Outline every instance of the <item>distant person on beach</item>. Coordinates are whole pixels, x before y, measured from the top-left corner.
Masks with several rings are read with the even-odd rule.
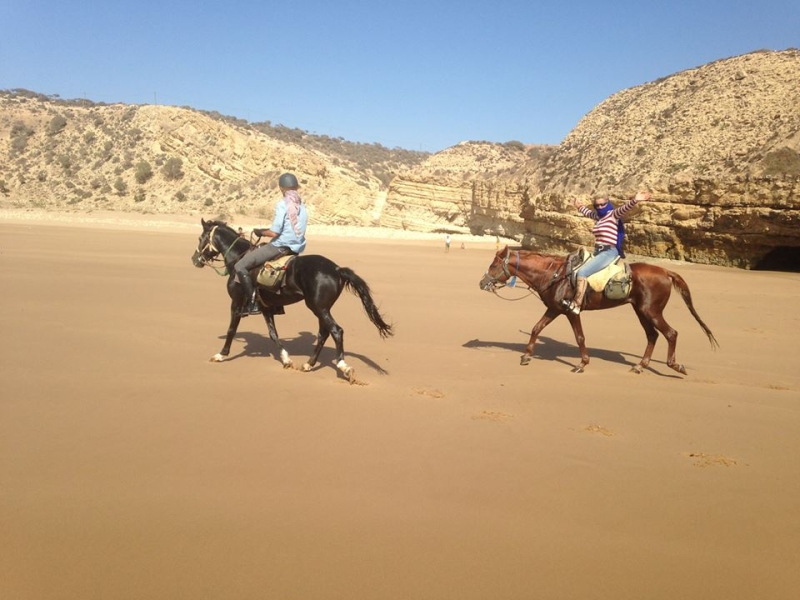
[[[572,301],[564,300],[565,307],[574,314],[579,314],[587,286],[587,278],[606,267],[619,257],[624,257],[623,245],[624,239],[624,228],[621,217],[639,203],[650,199],[650,194],[645,192],[638,192],[635,197],[616,209],[608,198],[598,198],[593,201],[593,210],[582,205],[577,199],[573,199],[573,204],[582,215],[594,220],[595,224],[592,230],[595,238],[595,243],[592,257],[578,269],[577,274],[575,293]]]
[[[269,229],[254,228],[253,232],[256,236],[272,238],[269,243],[258,246],[243,256],[234,266],[235,275],[244,288],[245,293],[240,315],[259,314],[260,310],[256,298],[256,291],[249,270],[259,267],[267,262],[288,254],[301,254],[306,247],[305,235],[308,219],[308,213],[298,192],[299,184],[295,174],[285,173],[279,177],[279,185],[283,198],[276,204],[273,222]]]
[[[446,234],[445,241],[445,252],[449,252],[451,241],[451,239],[450,234]]]

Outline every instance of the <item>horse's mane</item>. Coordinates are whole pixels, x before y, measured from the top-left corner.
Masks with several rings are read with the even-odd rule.
[[[223,234],[223,236],[228,237],[235,239],[240,238],[239,233],[229,226],[226,221],[220,220],[214,220],[210,221],[206,221],[206,224],[211,226],[211,228],[216,227],[219,233]]]
[[[213,226],[211,227],[216,227],[225,229],[234,233],[236,233],[234,229],[228,225],[226,221],[218,220],[211,220],[206,222],[207,224]]]
[[[540,257],[544,259],[561,260],[565,260],[566,257],[563,255],[546,253],[534,250],[519,248],[512,251],[519,252],[521,256],[525,256],[530,257],[536,256]],[[509,247],[509,253],[513,250]]]
[[[223,241],[233,246],[241,241],[251,247],[253,246],[250,241],[241,237],[238,232],[228,225],[226,221],[216,219],[218,220],[205,221],[207,231],[211,232],[215,228]]]

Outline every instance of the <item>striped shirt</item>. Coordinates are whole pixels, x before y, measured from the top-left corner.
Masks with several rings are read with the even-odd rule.
[[[596,222],[592,230],[596,244],[616,246],[619,232],[618,219],[631,210],[638,202],[635,197],[621,206],[608,213],[604,217],[600,218],[595,211],[587,207],[583,206],[578,207],[579,212],[585,216],[594,219]]]

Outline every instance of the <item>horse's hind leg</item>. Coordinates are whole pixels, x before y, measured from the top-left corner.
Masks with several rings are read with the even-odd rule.
[[[671,327],[660,313],[653,321],[654,325],[664,336],[667,340],[668,344],[667,363],[668,366],[679,373],[686,375],[687,373],[683,364],[676,363],[676,349],[678,333],[675,329]]]
[[[347,364],[344,359],[343,341],[344,337],[344,331],[333,318],[329,311],[325,310],[318,313],[319,325],[319,332],[317,342],[313,353],[308,362],[304,365],[303,370],[310,370],[316,363],[323,347],[329,336],[334,338],[336,350],[335,363],[338,370],[352,383],[354,380],[354,369]]]
[[[660,313],[651,317],[649,317],[639,310],[635,309],[637,315],[645,331],[648,342],[644,355],[639,364],[633,367],[632,371],[639,373],[649,365],[659,332],[663,334],[666,339],[668,344],[667,363],[668,366],[678,372],[685,375],[686,371],[684,365],[676,363],[676,348],[678,332],[670,326]]]
[[[319,329],[315,346],[312,355],[303,366],[302,371],[310,371],[316,364],[322,349],[330,334],[321,317],[319,319]]]
[[[273,314],[268,312],[263,314],[268,327],[269,335],[271,339],[279,349],[279,356],[284,369],[287,369],[293,367],[293,362],[288,353],[281,343],[276,328]]]
[[[656,342],[659,334],[652,320],[640,310],[634,307],[635,312],[645,332],[647,340],[646,348],[639,364],[632,367],[631,370],[639,375],[649,365]]]

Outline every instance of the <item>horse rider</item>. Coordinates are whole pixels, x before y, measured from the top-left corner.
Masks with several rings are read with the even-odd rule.
[[[636,196],[621,206],[615,209],[608,198],[596,198],[593,202],[594,211],[582,205],[577,199],[573,199],[573,204],[582,215],[593,219],[595,223],[592,232],[595,238],[593,256],[578,269],[574,296],[572,300],[563,300],[566,309],[575,314],[579,314],[587,287],[587,278],[611,264],[619,257],[624,257],[623,247],[624,235],[624,228],[621,217],[639,203],[650,199],[650,194],[646,192],[638,192]]]
[[[236,276],[244,289],[244,299],[240,315],[258,314],[261,312],[256,299],[256,289],[249,271],[287,254],[301,254],[307,245],[305,235],[308,219],[307,210],[298,192],[299,184],[295,174],[285,173],[279,177],[279,186],[283,197],[275,206],[273,222],[268,229],[252,229],[256,236],[272,238],[269,243],[258,246],[244,255],[234,266]]]

